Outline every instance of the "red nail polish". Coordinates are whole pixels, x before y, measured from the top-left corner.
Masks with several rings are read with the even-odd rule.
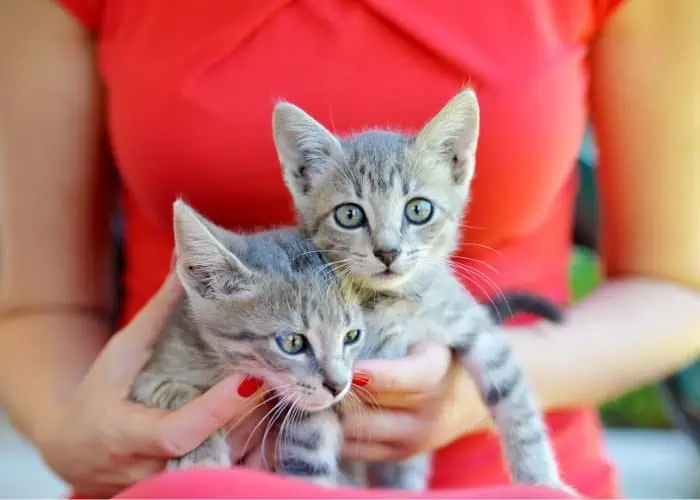
[[[361,387],[362,387],[366,386],[369,382],[370,378],[368,374],[360,372],[356,372],[353,377],[352,383],[356,386]]]
[[[247,376],[239,385],[237,390],[239,395],[244,398],[250,397],[258,391],[263,384],[264,383],[260,379],[249,376]]]

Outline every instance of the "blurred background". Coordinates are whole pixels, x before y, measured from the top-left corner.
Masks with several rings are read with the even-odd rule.
[[[700,361],[671,377],[656,384],[639,388],[600,408],[602,418],[606,426],[606,439],[611,459],[618,465],[624,494],[631,498],[700,498]],[[575,299],[579,299],[592,291],[600,281],[600,267],[596,252],[597,203],[594,179],[596,162],[596,152],[593,137],[588,133],[583,140],[579,162],[580,190],[577,202],[576,227],[573,237],[576,245],[571,261],[571,283]],[[47,469],[34,449],[10,427],[0,409],[0,496],[7,498],[44,498],[65,496],[69,493],[65,485]]]

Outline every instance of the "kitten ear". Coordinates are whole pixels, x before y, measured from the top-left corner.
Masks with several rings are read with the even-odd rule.
[[[342,158],[342,148],[337,138],[329,131],[305,112],[296,106],[287,102],[277,102],[273,112],[273,136],[279,159],[283,169],[283,177],[294,197],[307,195],[333,164]]]
[[[207,220],[183,201],[177,200],[173,205],[175,245],[177,260],[177,272],[185,288],[206,299],[222,298],[245,292],[251,292],[253,283],[251,271],[230,251],[225,247],[217,237],[224,235],[225,231]]]
[[[436,153],[443,157],[451,166],[453,181],[458,184],[468,184],[473,177],[475,165],[475,157],[479,131],[479,106],[475,92],[471,89],[465,89],[451,99],[442,109],[421,131],[416,138],[415,145],[418,154],[424,151]]]

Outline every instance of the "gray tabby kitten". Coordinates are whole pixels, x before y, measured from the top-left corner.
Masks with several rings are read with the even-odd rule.
[[[277,429],[279,446],[274,465],[276,472],[309,479],[320,484],[336,485],[338,460],[342,438],[339,416],[334,407],[351,389],[352,366],[365,341],[362,310],[347,288],[341,287],[310,242],[293,229],[276,230],[244,236],[223,229],[206,220],[183,202],[179,201],[174,204],[174,224],[177,260],[176,270],[185,292],[151,358],[132,388],[132,399],[151,407],[174,409],[181,407],[234,371],[248,373],[264,380],[273,391],[279,413],[286,412],[291,423],[284,421]],[[193,451],[169,462],[169,468],[231,465],[225,429],[221,429]]]
[[[460,91],[415,137],[385,130],[371,130],[339,139],[302,110],[285,101],[277,104],[273,116],[274,139],[286,183],[292,195],[304,232],[328,261],[363,294],[368,335],[361,357],[366,358],[403,356],[411,344],[429,338],[451,348],[477,382],[502,438],[510,472],[515,482],[564,487],[538,406],[510,347],[487,307],[476,302],[450,270],[449,257],[457,246],[461,219],[468,201],[470,184],[473,178],[479,126],[479,107],[473,90]],[[373,486],[418,490],[425,490],[430,471],[430,456],[418,456],[402,462],[368,464],[367,475]]]

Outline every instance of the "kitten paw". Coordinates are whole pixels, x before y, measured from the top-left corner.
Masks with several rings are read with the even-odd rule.
[[[583,496],[570,486],[564,483],[557,483],[559,484],[551,485],[550,487],[561,491],[566,494],[576,498],[583,498]]]
[[[391,486],[384,486],[390,488],[399,489],[405,491],[422,492],[427,491],[428,487],[426,478],[420,477],[404,477],[398,484]]]
[[[328,488],[335,488],[339,486],[338,481],[331,477],[325,477],[320,476],[316,477],[307,478],[308,481],[316,485]]]
[[[217,468],[226,468],[231,467],[231,460],[227,457],[201,457],[193,456],[193,454],[189,454],[182,457],[168,460],[166,467],[166,470],[171,470],[186,469],[198,467]]]

